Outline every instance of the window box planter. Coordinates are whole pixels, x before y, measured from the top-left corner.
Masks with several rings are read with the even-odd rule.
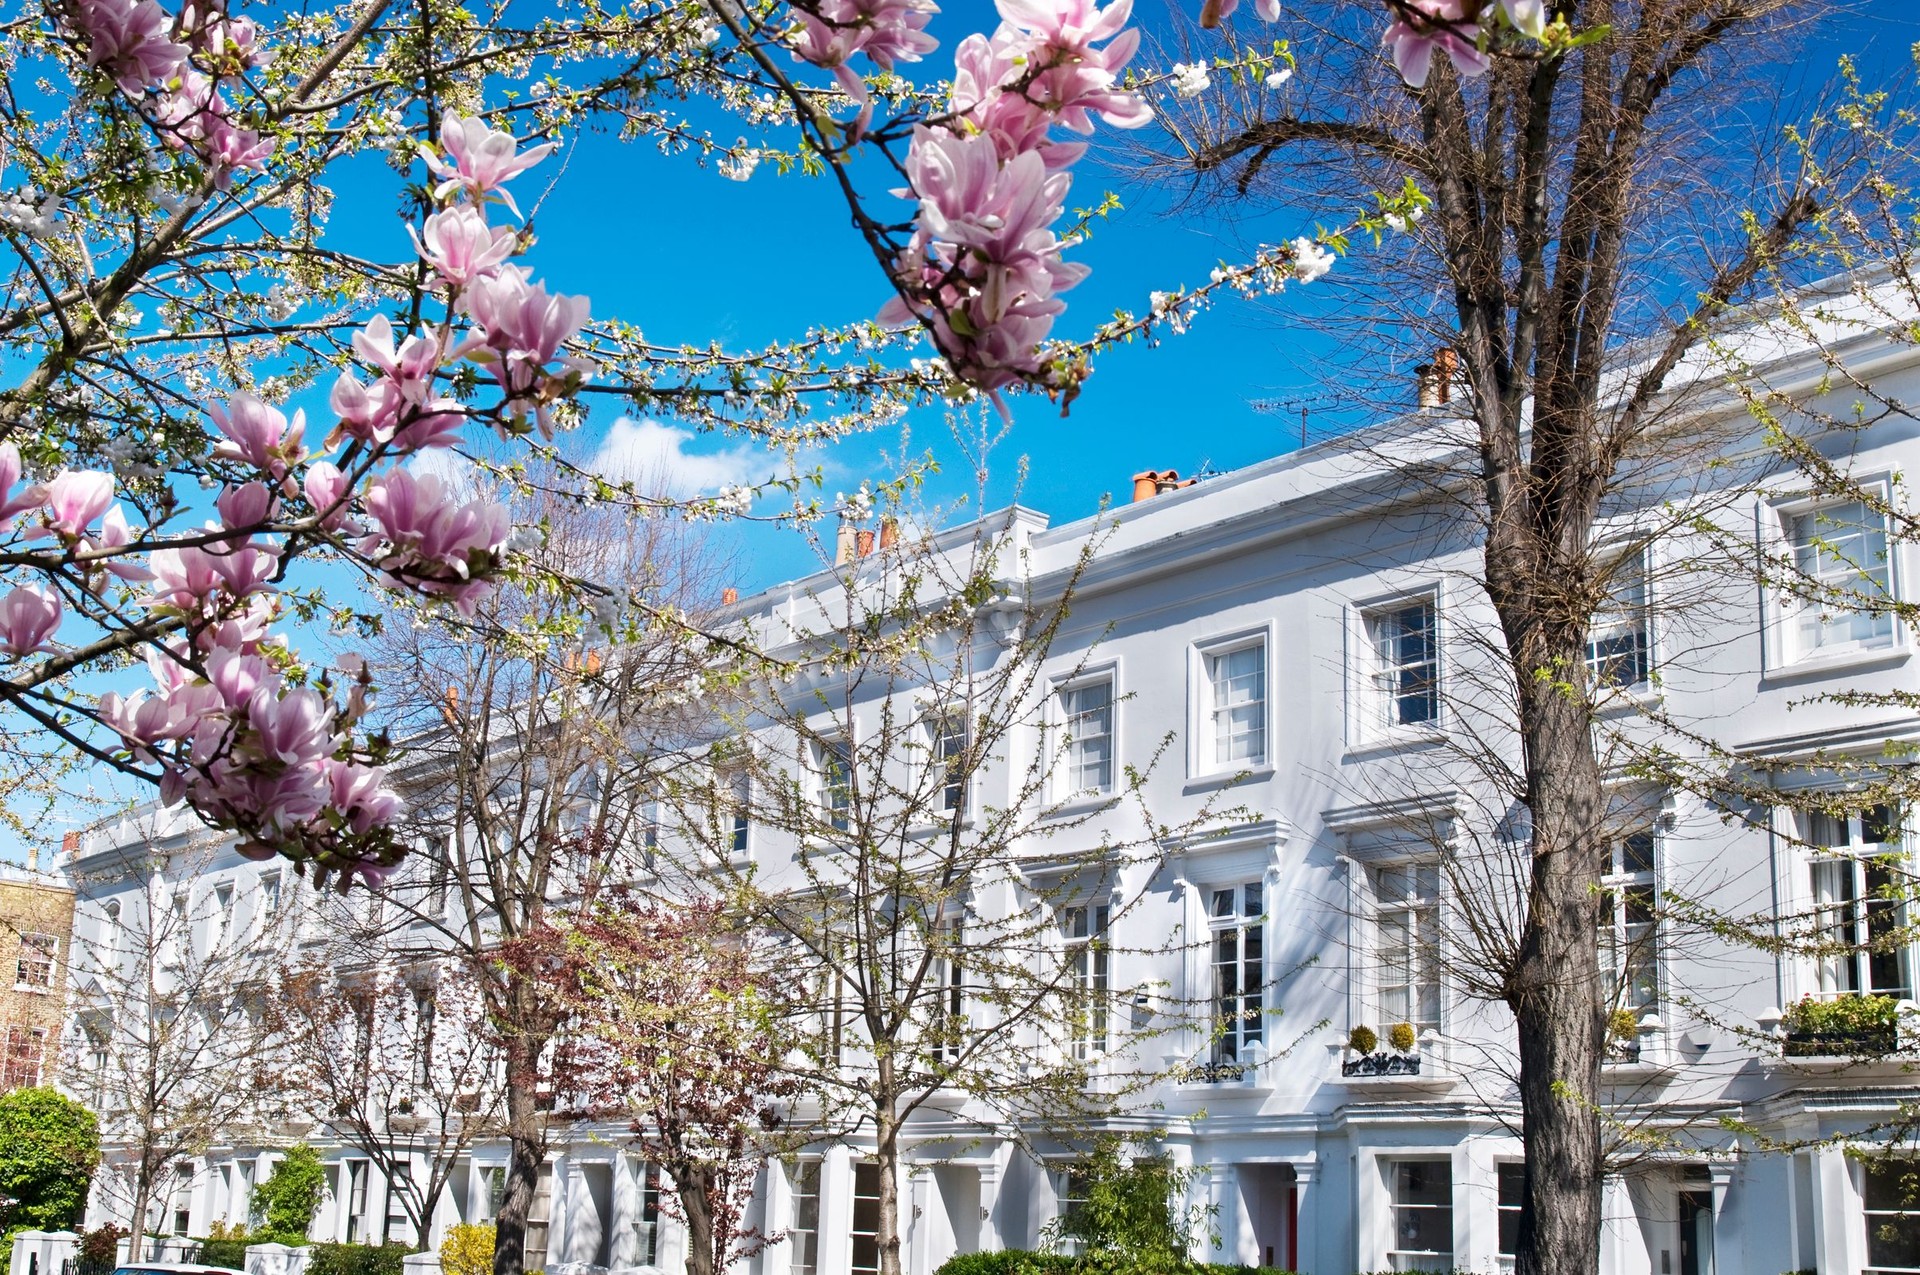
[[[1790,1058],[1879,1057],[1894,1053],[1899,1049],[1899,1002],[1887,995],[1846,995],[1825,1002],[1806,997],[1791,1007],[1781,1019],[1784,1056]]]
[[[1412,1076],[1420,1075],[1422,1057],[1418,1053],[1411,1054],[1391,1053],[1383,1051],[1344,1059],[1341,1064],[1342,1076],[1347,1077]]]

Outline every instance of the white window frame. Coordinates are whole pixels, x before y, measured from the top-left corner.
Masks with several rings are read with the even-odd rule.
[[[1764,662],[1767,672],[1784,672],[1897,657],[1909,651],[1910,637],[1898,615],[1886,613],[1887,633],[1862,639],[1805,646],[1797,635],[1798,618],[1816,606],[1786,586],[1768,586],[1763,597]],[[1764,549],[1788,571],[1797,571],[1793,525],[1795,520],[1860,502],[1844,494],[1819,496],[1797,493],[1761,503],[1759,535]],[[1885,533],[1887,596],[1896,601],[1904,596],[1905,586],[1901,548],[1889,524]],[[1882,502],[1892,502],[1893,476],[1880,475],[1857,481],[1856,489]],[[1835,615],[1854,613],[1836,610]]]
[[[738,768],[725,775],[727,806],[722,831],[725,841],[724,848],[726,860],[731,866],[740,867],[751,863],[754,839],[751,814],[754,795],[751,772]],[[658,824],[648,825],[653,838],[650,847],[658,848]],[[650,848],[648,852],[650,863],[654,850]]]
[[[18,1079],[18,1087],[38,1087],[45,1077],[46,1049],[50,1036],[49,1029],[14,1023],[6,1028],[4,1043],[5,1056],[0,1061],[0,1092],[16,1087],[14,1083]]]
[[[1058,919],[1063,958],[1072,967],[1065,983],[1075,1017],[1068,1042],[1069,1054],[1075,1061],[1088,1062],[1103,1056],[1111,1048],[1113,1035],[1113,991],[1111,942],[1112,902],[1107,896],[1096,896],[1059,907]],[[1081,1007],[1085,1007],[1086,1021],[1080,1021]],[[1085,934],[1076,934],[1074,930],[1084,928]]]
[[[1867,809],[1853,808],[1837,818],[1843,824],[1847,841],[1842,845],[1823,844],[1815,812],[1802,814],[1799,832],[1807,847],[1804,886],[1808,889],[1815,934],[1846,927],[1849,932],[1847,942],[1863,943],[1870,935],[1874,909],[1873,860],[1884,858],[1903,859],[1909,840],[1905,817],[1896,808],[1886,812],[1893,840],[1868,841]],[[1885,994],[1911,1000],[1920,988],[1920,943],[1910,943],[1897,954],[1904,968],[1903,987],[1876,987],[1871,954],[1864,948],[1839,955],[1812,959],[1809,994],[1822,1001],[1849,995]],[[1843,875],[1852,895],[1822,902],[1818,881],[1822,875]],[[1909,904],[1903,899],[1880,901],[1899,913],[1895,928],[1910,927]]]
[[[930,968],[928,981],[934,994],[933,1020],[953,1038],[937,1044],[933,1051],[937,1057],[950,1061],[957,1059],[968,1042],[971,1024],[965,978],[966,926],[964,917],[956,914],[939,921],[936,932],[946,950],[946,955],[936,956]]]
[[[856,744],[849,734],[823,732],[806,740],[808,781],[813,802],[825,826],[837,833],[848,833],[852,828],[853,787],[852,781]],[[844,795],[844,804],[835,803],[834,777],[830,762],[837,759],[846,766],[846,782],[840,790]]]
[[[962,763],[971,743],[972,727],[964,704],[930,703],[919,718],[917,742],[922,749],[922,772],[916,779],[924,785],[928,798],[922,821],[940,823],[957,818],[965,820],[970,812],[977,774],[968,775]]]
[[[1428,1029],[1446,1033],[1450,1000],[1444,975],[1447,880],[1442,855],[1437,853],[1369,859],[1364,863],[1367,905],[1364,948],[1358,955],[1366,972],[1364,1001],[1378,1037],[1384,1042],[1391,1027],[1403,1021],[1413,1025],[1417,1037]],[[1419,914],[1430,913],[1435,950],[1423,964],[1417,946],[1408,949],[1407,1015],[1388,1013],[1382,956],[1385,950],[1383,914],[1389,911],[1410,914],[1409,943],[1417,943]],[[1434,873],[1434,894],[1384,900],[1380,888],[1380,875],[1387,872],[1407,872],[1416,878],[1425,869]],[[1424,966],[1435,993],[1436,1011],[1433,1021],[1422,1020],[1414,1014],[1419,989],[1430,984],[1418,977]]]
[[[1266,1050],[1267,984],[1266,932],[1268,919],[1265,875],[1243,882],[1201,887],[1207,911],[1211,1020],[1210,1062],[1217,1068],[1243,1068],[1250,1065],[1248,1052],[1256,1043]],[[1223,991],[1223,973],[1231,968],[1237,989],[1230,995]],[[1222,961],[1223,940],[1231,944],[1231,960]],[[1254,971],[1253,989],[1246,987],[1248,970]],[[1250,900],[1258,904],[1252,912],[1246,911]]]
[[[788,1275],[819,1275],[819,1259],[821,1188],[824,1161],[818,1156],[794,1156],[783,1161],[782,1168],[787,1178],[790,1219],[785,1233],[788,1243],[786,1269]],[[811,1200],[811,1217],[806,1217],[803,1202]]]
[[[1438,583],[1424,585],[1356,602],[1349,607],[1347,677],[1349,746],[1359,748],[1431,741],[1446,732],[1449,715],[1447,689],[1449,684],[1448,629],[1444,592]],[[1426,605],[1432,614],[1431,644],[1434,710],[1430,719],[1412,724],[1390,720],[1389,706],[1401,698],[1387,693],[1380,683],[1386,672],[1379,656],[1375,625],[1384,618],[1419,605]]]
[[[1276,645],[1272,624],[1265,624],[1197,641],[1189,647],[1188,690],[1188,775],[1194,780],[1219,779],[1245,773],[1260,775],[1272,773],[1274,750],[1274,660]],[[1218,709],[1215,696],[1214,661],[1256,647],[1262,651],[1259,663],[1261,686],[1260,756],[1224,761],[1219,760],[1219,741],[1215,732]]]
[[[39,995],[51,995],[58,985],[60,959],[60,944],[58,935],[38,932],[24,931],[19,934],[14,991]],[[44,981],[29,977],[29,949],[38,952],[43,959],[35,959],[30,964],[37,970],[44,965],[45,975]]]
[[[1512,1248],[1507,1247],[1503,1225],[1508,1215],[1512,1215],[1517,1233],[1517,1218],[1522,1206],[1518,1200],[1509,1205],[1503,1193],[1508,1174],[1516,1174],[1519,1179],[1521,1195],[1524,1199],[1525,1161],[1501,1160],[1495,1163],[1494,1193],[1495,1197],[1495,1233],[1497,1262],[1501,1271],[1513,1271],[1517,1258],[1517,1234]]]
[[[1633,608],[1638,614],[1626,615],[1627,609],[1613,606],[1619,590],[1611,590],[1590,618],[1584,654],[1590,695],[1598,699],[1609,695],[1643,693],[1652,685],[1660,667],[1655,618],[1654,576],[1655,556],[1651,545],[1638,545],[1613,554],[1610,564],[1616,586],[1622,583],[1622,572],[1628,573],[1627,579],[1637,578],[1640,596]],[[1640,675],[1631,681],[1602,681],[1602,674],[1619,661],[1620,655],[1600,655],[1596,644],[1638,631]],[[1600,553],[1604,556],[1608,550],[1603,546]]]
[[[1121,760],[1121,723],[1118,669],[1116,663],[1103,666],[1078,670],[1070,676],[1055,679],[1051,687],[1048,722],[1052,765],[1050,797],[1054,803],[1066,805],[1100,802],[1117,792]],[[1071,734],[1074,717],[1068,706],[1068,697],[1094,687],[1104,687],[1108,693],[1107,713],[1105,783],[1096,789],[1077,786],[1072,777],[1078,766],[1076,750],[1083,741]]]
[[[1418,1155],[1403,1155],[1381,1160],[1386,1176],[1386,1199],[1389,1228],[1388,1258],[1391,1269],[1401,1271],[1450,1271],[1456,1267],[1462,1239],[1458,1203],[1455,1198],[1454,1165],[1449,1158]],[[1417,1250],[1400,1248],[1402,1209],[1446,1214],[1449,1243],[1448,1250]],[[1401,1200],[1402,1166],[1429,1165],[1445,1172],[1448,1185],[1447,1204],[1405,1204]]]
[[[1902,1200],[1903,1208],[1890,1209],[1869,1207],[1868,1195],[1876,1169],[1894,1164],[1905,1165],[1904,1172],[1920,1180],[1920,1160],[1908,1159],[1887,1160],[1877,1155],[1860,1162],[1858,1170],[1860,1213],[1863,1225],[1860,1255],[1863,1275],[1912,1275],[1920,1270],[1920,1266],[1883,1266],[1871,1264],[1871,1251],[1877,1229],[1896,1222],[1913,1232],[1920,1232],[1920,1201],[1910,1202]]]
[[[1648,819],[1644,824],[1629,829],[1609,841],[1607,868],[1600,879],[1603,934],[1600,943],[1603,976],[1607,978],[1613,1006],[1633,1010],[1637,1020],[1649,1013],[1658,1014],[1664,1002],[1664,971],[1658,915],[1663,842],[1659,819]],[[1636,940],[1631,932],[1638,926],[1645,926],[1646,961],[1651,965],[1651,997],[1638,997],[1626,976]],[[1629,919],[1629,891],[1647,891],[1652,919],[1640,923]],[[1644,835],[1649,844],[1646,868],[1631,866],[1627,843]]]

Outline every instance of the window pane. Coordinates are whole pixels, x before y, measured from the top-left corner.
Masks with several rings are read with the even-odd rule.
[[[1206,658],[1213,700],[1211,723],[1216,764],[1235,762],[1259,762],[1264,760],[1265,732],[1264,691],[1265,647],[1263,643]]]
[[[1902,1160],[1871,1160],[1864,1165],[1864,1206],[1867,1234],[1867,1264],[1873,1271],[1897,1271],[1920,1270],[1920,1173],[1916,1173],[1914,1162]]]

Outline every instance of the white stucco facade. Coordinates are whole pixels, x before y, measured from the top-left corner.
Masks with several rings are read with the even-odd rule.
[[[1427,412],[1059,527],[1026,510],[1012,520],[1038,593],[1058,585],[1092,535],[1101,538],[1050,659],[1109,690],[1111,758],[1139,764],[1172,733],[1146,794],[1157,816],[1176,824],[1226,786],[1253,817],[1218,836],[1186,839],[1110,883],[1140,943],[1116,933],[1114,984],[1161,983],[1189,1002],[1207,999],[1218,933],[1256,928],[1267,1027],[1213,1071],[1179,1070],[1218,1059],[1218,1042],[1192,1026],[1153,1039],[1169,1074],[1127,1128],[1159,1130],[1171,1156],[1196,1168],[1196,1200],[1216,1206],[1213,1259],[1336,1275],[1414,1267],[1503,1268],[1502,1166],[1520,1163],[1510,1021],[1499,1006],[1468,995],[1441,967],[1385,956],[1394,937],[1430,924],[1443,945],[1454,920],[1501,904],[1423,866],[1497,841],[1519,815],[1472,756],[1510,757],[1487,640],[1497,622],[1478,585],[1478,529],[1431,480],[1392,473],[1380,455],[1437,456],[1447,451],[1445,415]],[[1664,929],[1652,940],[1658,959],[1631,972],[1637,1036],[1607,1068],[1602,1102],[1625,1126],[1659,1131],[1607,1182],[1604,1275],[1858,1275],[1869,1266],[1869,1171],[1838,1141],[1779,1154],[1748,1135],[1806,1143],[1873,1127],[1920,1097],[1920,1082],[1897,1061],[1847,1066],[1783,1058],[1775,1034],[1783,1006],[1850,988],[1915,1000],[1916,952],[1870,970]],[[1607,658],[1629,671],[1601,729],[1645,738],[1649,706],[1739,755],[1879,754],[1886,741],[1920,742],[1920,718],[1821,701],[1838,687],[1920,689],[1920,661],[1905,627],[1818,617],[1731,569],[1703,566],[1706,545],[1673,510],[1687,506],[1740,534],[1793,540],[1824,507],[1791,472],[1750,454],[1721,471],[1666,474],[1607,515],[1623,543],[1661,520],[1676,528],[1647,548],[1646,595],[1611,612]],[[1784,813],[1723,822],[1721,808],[1621,778],[1622,844],[1610,889],[1695,899],[1729,914],[1792,916],[1831,902],[1833,870]],[[904,1183],[907,1270],[924,1275],[956,1251],[1033,1245],[1059,1207],[1065,1159],[1039,1162],[1004,1138],[968,1143],[927,1124],[924,1116]],[[546,1270],[674,1268],[676,1228],[653,1220],[641,1170],[614,1127],[562,1133],[543,1195]],[[857,1141],[769,1168],[752,1217],[768,1233],[794,1233],[814,1201],[815,1272],[846,1272],[861,1161]],[[190,1235],[242,1217],[247,1186],[265,1176],[274,1154],[267,1137],[209,1153],[156,1220]],[[120,889],[109,866],[130,844],[185,844],[192,831],[133,822],[95,829],[70,867],[79,891],[75,947],[107,943],[106,909]],[[335,1145],[316,1238],[409,1237],[389,1224],[383,1184]],[[1905,502],[1904,466],[1920,462],[1920,430],[1898,417],[1847,441],[1850,472]],[[489,1173],[505,1162],[504,1141],[483,1137],[460,1165],[435,1227],[490,1217]],[[1415,1027],[1418,1073],[1346,1075],[1352,1028]],[[184,884],[197,898],[226,884],[241,914],[262,896],[264,867],[223,853]],[[1896,351],[1862,354],[1887,398],[1920,401],[1920,361]],[[742,621],[795,616],[802,590],[786,585],[738,603]],[[1898,597],[1920,589],[1915,546],[1893,544],[1885,572]],[[800,1271],[792,1238],[752,1259],[758,1275]],[[1913,849],[1912,822],[1867,838],[1896,852]],[[775,872],[783,847],[756,836],[750,852]],[[286,873],[280,907],[295,911],[308,898]],[[1216,923],[1215,897],[1255,904]]]

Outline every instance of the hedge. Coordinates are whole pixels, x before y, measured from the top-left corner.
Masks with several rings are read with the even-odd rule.
[[[199,1241],[199,1249],[195,1260],[206,1265],[224,1267],[237,1270],[245,1270],[245,1257],[247,1246],[261,1241],[245,1237],[235,1238],[203,1239]]]
[[[312,1245],[312,1253],[306,1269],[307,1275],[404,1275],[404,1258],[414,1251],[409,1245],[398,1243],[379,1245],[336,1243],[317,1243]]]
[[[1090,1275],[1120,1275],[1103,1263],[1084,1263],[1077,1257],[1017,1249],[956,1255],[940,1266],[934,1275],[1075,1275],[1080,1272]],[[1291,1275],[1275,1268],[1193,1263],[1183,1267],[1181,1275]]]

